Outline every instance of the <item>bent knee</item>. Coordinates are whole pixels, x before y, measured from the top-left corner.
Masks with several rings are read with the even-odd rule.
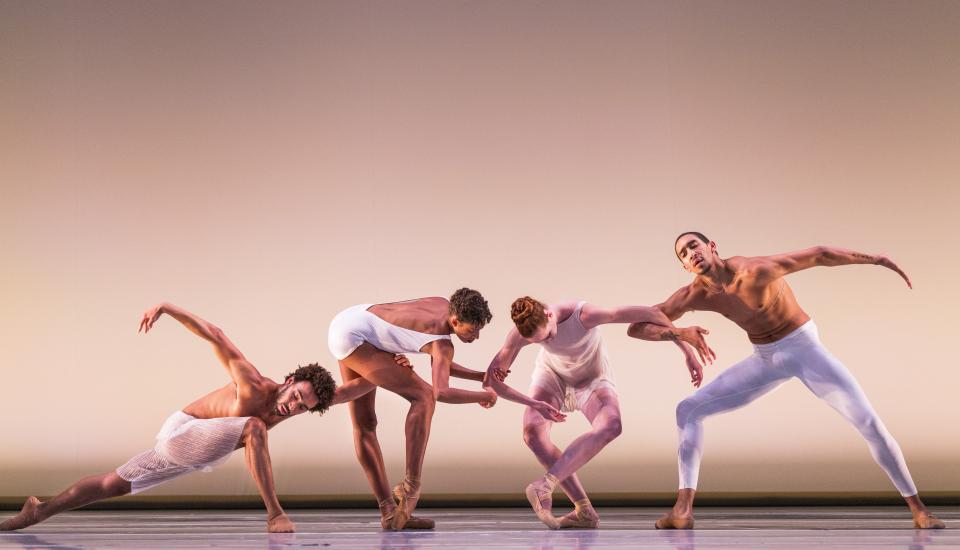
[[[599,430],[604,439],[611,441],[622,434],[622,420],[618,417],[609,420],[602,425]]]
[[[523,428],[523,439],[525,444],[531,449],[535,448],[542,447],[547,436],[546,431],[542,423],[537,423],[535,424],[525,424]]]
[[[683,427],[688,423],[695,420],[694,414],[699,406],[698,402],[690,398],[686,398],[679,403],[676,408],[676,420],[678,427]]]

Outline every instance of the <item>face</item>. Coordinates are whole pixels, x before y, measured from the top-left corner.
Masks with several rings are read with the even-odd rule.
[[[305,412],[319,404],[319,400],[315,393],[311,384],[307,381],[293,382],[292,378],[288,378],[281,387],[278,393],[273,411],[276,415],[284,418],[296,415]]]
[[[481,328],[473,324],[460,321],[455,315],[450,320],[450,324],[457,337],[464,343],[470,343],[479,338],[480,329]]]
[[[540,326],[528,339],[534,343],[551,342],[556,335],[557,331],[557,324],[556,319],[552,311],[547,310],[545,312],[547,319],[546,323]]]
[[[719,258],[716,251],[716,246],[715,242],[705,243],[693,234],[684,234],[677,242],[675,251],[683,266],[686,270],[699,275],[709,272],[714,266]]]

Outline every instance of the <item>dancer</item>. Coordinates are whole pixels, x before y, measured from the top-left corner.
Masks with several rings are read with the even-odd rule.
[[[344,381],[364,380],[402,396],[411,403],[406,420],[406,477],[391,493],[376,432],[377,419],[375,409],[376,387],[350,404],[357,455],[379,504],[383,529],[428,529],[434,526],[433,520],[411,516],[420,494],[421,471],[436,400],[447,403],[477,403],[488,409],[496,403],[496,395],[490,391],[470,391],[449,387],[449,376],[482,381],[484,373],[463,367],[453,362],[454,350],[450,335],[455,333],[461,341],[468,343],[478,339],[480,330],[492,319],[486,300],[475,290],[460,288],[448,300],[437,296],[393,303],[356,305],[340,312],[329,325],[329,349],[338,360]],[[409,369],[396,369],[394,353],[426,353],[432,357],[432,387]]]
[[[677,408],[680,490],[673,510],[655,523],[657,528],[692,528],[694,524],[693,506],[702,452],[703,421],[706,417],[736,409],[753,401],[794,377],[839,413],[858,430],[865,439],[874,458],[906,500],[917,528],[943,528],[945,524],[927,511],[920,499],[899,447],[887,430],[852,374],[820,342],[817,327],[799,305],[784,277],[790,273],[818,266],[869,264],[885,267],[897,273],[913,288],[907,275],[888,257],[823,246],[773,256],[720,258],[715,243],[699,232],[685,232],[675,240],[675,252],[684,268],[695,275],[694,281],[657,306],[671,321],[692,310],[719,312],[745,330],[755,350],[752,355],[723,372],[713,381],[682,401]],[[646,340],[664,339],[664,328],[648,323],[638,323],[629,326],[628,335]]]
[[[82,479],[52,499],[42,502],[32,496],[28,498],[20,513],[0,524],[0,531],[22,529],[60,513],[97,501],[130,493],[138,493],[196,470],[209,471],[212,466],[222,463],[235,449],[244,448],[248,467],[256,483],[267,510],[267,531],[272,532],[293,532],[296,527],[284,512],[276,495],[268,446],[267,431],[281,422],[306,411],[322,413],[331,405],[348,401],[371,390],[373,386],[362,380],[355,380],[337,388],[331,376],[324,368],[314,364],[296,369],[280,384],[261,375],[219,328],[195,315],[168,303],[163,303],[147,311],[142,317],[139,330],[147,333],[164,313],[171,316],[191,331],[212,344],[215,353],[230,375],[231,382],[193,402],[167,419],[160,431],[155,448],[139,454],[114,471]]]
[[[602,308],[582,301],[557,304],[548,306],[530,297],[522,297],[512,303],[511,314],[515,326],[508,334],[504,344],[489,366],[485,384],[504,398],[528,406],[523,419],[524,440],[547,471],[546,475],[527,486],[526,495],[539,519],[550,528],[597,528],[599,517],[575,473],[621,433],[621,417],[617,393],[613,382],[606,350],[597,327],[602,324],[617,323],[651,322],[663,324],[665,338],[673,339],[684,353],[693,384],[697,387],[702,379],[702,367],[687,343],[694,344],[705,361],[713,356],[703,337],[707,331],[699,327],[677,329],[658,309],[641,306]],[[529,397],[507,386],[503,381],[522,347],[538,342],[541,346],[532,379]],[[558,408],[565,412],[581,411],[591,424],[591,430],[577,438],[562,453],[549,438],[551,423],[565,420]],[[560,518],[552,515],[552,494],[558,483],[575,505],[575,510]]]

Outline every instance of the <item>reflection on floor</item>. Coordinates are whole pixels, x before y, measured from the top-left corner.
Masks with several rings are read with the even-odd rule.
[[[432,532],[384,532],[380,528],[377,514],[371,510],[295,510],[290,513],[299,530],[295,535],[266,535],[263,511],[79,511],[65,514],[20,532],[0,534],[0,548],[58,549],[127,548],[159,548],[172,549],[205,548],[286,550],[328,548],[426,549],[438,548],[565,549],[636,548],[642,549],[697,550],[744,548],[800,549],[819,548],[894,548],[916,550],[927,548],[960,548],[960,507],[936,507],[933,511],[947,522],[947,531],[921,531],[912,529],[909,513],[902,507],[793,507],[731,508],[702,508],[698,511],[696,532],[666,532],[652,530],[653,523],[663,510],[648,508],[601,508],[601,529],[586,531],[549,531],[541,525],[529,509],[423,509],[420,514],[435,518],[438,528]]]

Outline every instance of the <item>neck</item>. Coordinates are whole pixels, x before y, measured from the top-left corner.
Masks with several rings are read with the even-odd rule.
[[[698,279],[711,291],[719,292],[723,290],[725,285],[731,281],[733,277],[732,273],[728,268],[724,260],[719,260],[718,264],[714,265],[709,271],[698,275]]]

